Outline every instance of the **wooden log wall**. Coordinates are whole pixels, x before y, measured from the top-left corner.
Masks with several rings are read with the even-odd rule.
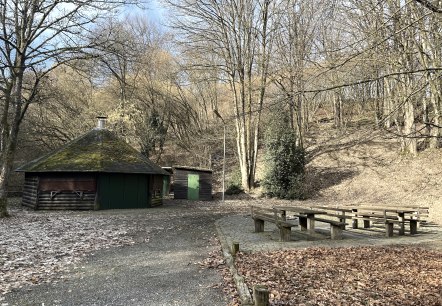
[[[60,210],[66,209],[73,210],[93,210],[95,205],[95,192],[85,192],[65,191],[57,192],[57,193],[45,191],[41,191],[38,196],[38,209],[45,210],[49,210],[53,209]]]
[[[151,195],[151,206],[157,206],[162,205],[163,196],[162,192],[163,184],[163,176],[161,175],[152,175],[151,185],[152,187],[150,191]]]
[[[206,200],[208,201],[212,200],[212,173],[210,172],[200,172],[200,185],[199,196],[200,200]]]
[[[23,191],[22,200],[22,205],[28,207],[35,209],[37,204],[38,186],[38,178],[39,177],[35,176],[26,175],[25,180]]]
[[[174,183],[173,189],[174,195],[174,199],[187,199],[188,178],[187,177],[189,171],[178,169],[174,169],[173,180],[173,185]]]

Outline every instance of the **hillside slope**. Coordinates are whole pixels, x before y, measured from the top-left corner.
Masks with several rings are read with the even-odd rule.
[[[311,160],[308,166],[308,181],[311,193],[314,199],[339,204],[396,205],[409,205],[430,206],[430,220],[442,224],[442,150],[426,150],[421,152],[415,157],[398,154],[398,142],[384,133],[377,131],[366,125],[356,125],[341,132],[334,130],[328,125],[316,126],[309,138],[310,146],[309,153]]]

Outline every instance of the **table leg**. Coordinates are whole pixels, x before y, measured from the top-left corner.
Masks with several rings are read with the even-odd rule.
[[[363,227],[366,228],[370,228],[370,220],[368,220],[369,216],[364,216],[362,217],[367,218],[367,220],[363,220]]]
[[[314,216],[313,214],[308,214],[307,217],[307,228],[309,232],[314,232],[315,227],[315,223]]]
[[[301,231],[306,231],[307,229],[307,217],[304,217],[300,216],[299,219],[299,224],[301,228]]]
[[[418,223],[417,220],[410,220],[410,234],[413,235],[417,234],[417,227]]]
[[[405,224],[404,220],[405,214],[404,212],[398,212],[398,219],[400,223],[399,224],[399,235],[405,235]]]
[[[352,227],[353,229],[357,229],[358,227],[358,219],[355,218],[357,215],[358,210],[356,209],[352,209],[353,216],[354,218],[352,220]]]
[[[341,221],[339,222],[344,222],[344,224],[342,228],[344,231],[346,228],[346,224],[345,211],[342,211],[342,218],[338,219]]]

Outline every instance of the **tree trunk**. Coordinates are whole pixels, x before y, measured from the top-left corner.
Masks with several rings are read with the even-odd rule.
[[[403,137],[402,136],[403,148],[404,153],[408,153],[413,155],[417,155],[417,145],[416,134],[415,115],[415,111],[413,103],[409,97],[404,105],[404,125],[402,133]]]
[[[440,147],[440,139],[442,134],[441,132],[442,128],[440,127],[441,125],[441,105],[440,96],[436,92],[432,92],[431,99],[432,100],[430,100],[434,110],[434,117],[432,121],[433,126],[431,126],[430,131],[430,136],[429,147],[435,149],[441,148]]]
[[[8,216],[7,205],[7,190],[9,178],[11,171],[12,171],[17,142],[18,135],[21,118],[21,102],[22,104],[21,92],[23,77],[21,76],[17,78],[17,89],[15,93],[16,97],[16,103],[14,103],[14,115],[11,130],[7,139],[5,143],[5,150],[2,156],[2,161],[0,177],[0,218]]]
[[[388,79],[384,79],[384,86],[386,93],[387,99],[384,100],[383,109],[384,127],[387,129],[391,128],[392,124],[392,120],[393,112],[392,114],[393,107],[392,107],[394,99],[393,94],[393,92],[391,84],[392,81]]]
[[[342,126],[343,117],[342,112],[342,100],[340,95],[338,92],[334,92],[336,93],[333,93],[333,99],[334,119],[334,124],[336,128],[341,128]]]
[[[3,157],[3,161],[1,169],[0,178],[0,218],[6,217],[9,216],[7,208],[7,185],[10,173],[12,169],[13,165],[13,156],[10,149],[9,149],[4,153]]]

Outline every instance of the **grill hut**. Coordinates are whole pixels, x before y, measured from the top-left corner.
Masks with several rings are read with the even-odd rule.
[[[173,177],[174,199],[202,200],[212,200],[212,170],[206,169],[182,166],[173,166]]]
[[[83,135],[59,149],[33,161],[15,170],[25,173],[25,183],[23,193],[22,204],[35,209],[65,209],[88,210],[146,208],[162,204],[163,192],[163,179],[170,175],[110,131],[104,128],[103,120],[101,120],[98,127]]]

